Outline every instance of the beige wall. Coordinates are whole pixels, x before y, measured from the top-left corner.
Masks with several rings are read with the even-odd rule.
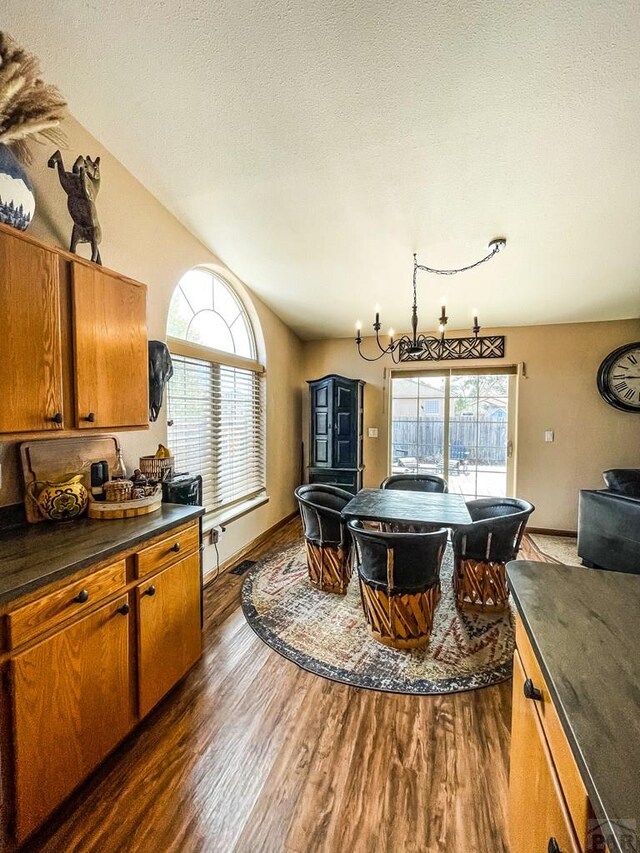
[[[506,335],[506,358],[499,361],[477,362],[456,362],[454,367],[526,363],[526,377],[519,380],[517,422],[516,492],[536,505],[532,526],[575,531],[577,523],[578,489],[602,487],[601,471],[614,467],[640,467],[640,414],[620,412],[607,405],[598,394],[595,382],[597,369],[604,356],[619,345],[640,339],[640,320],[524,327],[488,330],[482,332]],[[388,473],[388,411],[384,378],[385,367],[395,367],[388,358],[369,364],[358,356],[353,339],[310,342],[305,345],[304,380],[315,379],[331,372],[366,380],[364,417],[365,429],[364,448],[365,486],[376,487]],[[308,392],[304,394],[303,439],[307,451],[309,437]],[[547,428],[555,431],[555,442],[544,443],[544,432]],[[378,439],[367,438],[368,427],[378,427]]]
[[[104,265],[148,284],[148,330],[150,339],[165,339],[167,312],[173,289],[184,272],[196,265],[208,265],[222,273],[253,306],[252,314],[262,329],[261,353],[267,372],[267,486],[270,502],[229,525],[219,544],[221,559],[225,559],[295,509],[292,491],[299,481],[300,461],[301,404],[300,377],[302,346],[300,340],[207,249],[192,235],[116,160],[75,120],[69,118],[65,128],[69,138],[69,149],[62,154],[69,169],[78,154],[101,155],[101,187],[97,203],[103,234],[101,253]],[[66,208],[66,199],[54,171],[47,168],[46,161],[51,152],[50,146],[33,146],[36,161],[29,169],[37,194],[37,210],[31,233],[39,239],[67,248],[71,229],[71,221]],[[164,411],[148,431],[121,433],[120,438],[127,464],[132,467],[140,455],[153,452],[159,442],[166,442],[166,415]],[[0,506],[23,500],[18,478],[17,443],[0,443],[3,480],[0,495]],[[211,548],[205,554],[205,570],[209,569],[214,558]],[[87,257],[86,244],[78,250]]]

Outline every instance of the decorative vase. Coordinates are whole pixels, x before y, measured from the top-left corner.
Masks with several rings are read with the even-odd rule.
[[[26,230],[30,225],[35,212],[35,198],[31,181],[16,157],[6,145],[0,143],[0,222],[10,225],[20,230]]]
[[[70,520],[80,515],[86,508],[88,501],[88,491],[82,481],[83,475],[68,474],[55,481],[34,481],[28,485],[28,491],[30,496],[35,502],[44,518],[54,521],[63,521]]]

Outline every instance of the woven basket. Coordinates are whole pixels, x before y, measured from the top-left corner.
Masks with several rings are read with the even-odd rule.
[[[126,480],[107,481],[104,485],[105,498],[107,502],[118,502],[130,500],[133,485],[131,481]]]
[[[169,476],[173,473],[174,465],[174,457],[162,458],[158,458],[154,456],[144,456],[139,458],[139,469],[148,479],[160,481]],[[167,469],[169,472],[167,475]]]

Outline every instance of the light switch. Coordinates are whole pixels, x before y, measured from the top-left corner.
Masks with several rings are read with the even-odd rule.
[[[378,438],[378,428],[368,428],[368,437],[371,438]]]
[[[554,440],[554,431],[552,430],[546,430],[545,433],[545,442],[553,442]]]

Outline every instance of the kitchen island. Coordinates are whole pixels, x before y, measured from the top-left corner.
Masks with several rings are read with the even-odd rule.
[[[551,829],[542,850],[566,853],[570,850],[605,850],[598,838],[605,840],[611,853],[626,853],[639,850],[640,816],[640,575],[516,560],[507,565],[508,582],[519,613],[514,678],[514,719],[512,733],[511,797],[510,810],[513,853],[531,844],[533,836],[556,806],[534,801],[536,792],[545,791],[544,770],[534,765],[532,755],[538,730],[542,740],[540,755],[548,758],[551,782],[546,788],[558,794],[558,814],[567,819],[567,840],[562,844]],[[531,732],[534,745],[521,743]]]

